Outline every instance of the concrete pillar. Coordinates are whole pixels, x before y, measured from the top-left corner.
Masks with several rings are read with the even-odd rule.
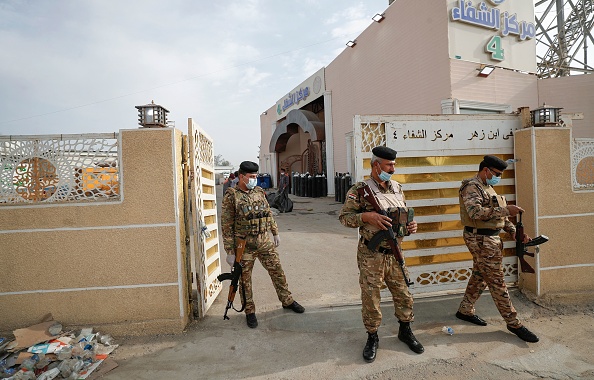
[[[594,251],[589,231],[594,223],[594,192],[574,190],[572,180],[578,165],[573,165],[571,128],[555,127],[531,127],[515,131],[514,140],[515,167],[516,187],[516,204],[525,209],[522,220],[527,234],[532,237],[542,234],[548,236],[550,240],[539,247],[539,251],[534,259],[528,257],[527,261],[534,267],[536,274],[520,274],[520,287],[528,290],[540,297],[574,302],[574,296],[594,298]]]

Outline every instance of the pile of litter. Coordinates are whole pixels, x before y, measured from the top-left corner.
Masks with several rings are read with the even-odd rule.
[[[41,323],[26,328],[13,330],[14,339],[0,338],[0,379],[13,380],[36,380],[67,379],[71,380],[86,379],[92,380],[117,367],[117,363],[107,356],[119,346],[114,344],[112,336],[92,332],[93,328],[83,328],[78,334],[62,331],[62,325],[54,320],[50,315]]]

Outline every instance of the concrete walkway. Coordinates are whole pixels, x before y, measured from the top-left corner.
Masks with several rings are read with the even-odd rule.
[[[490,323],[487,327],[479,327],[454,318],[462,294],[416,299],[413,330],[427,351],[421,355],[415,354],[397,339],[398,324],[390,301],[382,304],[384,316],[379,332],[380,347],[376,361],[368,365],[361,357],[366,335],[361,319],[357,268],[355,255],[357,230],[342,227],[337,218],[340,207],[332,198],[313,199],[290,196],[294,201],[294,211],[276,216],[281,238],[280,256],[293,296],[307,309],[303,315],[282,309],[268,276],[260,264],[256,264],[254,272],[254,296],[259,324],[257,329],[247,329],[244,314],[230,311],[231,320],[223,321],[223,316],[228,283],[204,319],[191,324],[183,335],[122,339],[114,357],[120,366],[107,374],[104,379],[330,379],[388,379],[402,377],[409,379],[491,379],[510,378],[519,379],[548,378],[563,379],[594,378],[594,305],[552,310],[533,304],[517,290],[512,292],[513,302],[525,324],[542,338],[537,344],[527,344],[507,331],[488,293],[484,294],[477,306],[477,313]],[[441,327],[448,325],[456,331],[452,336],[442,333]]]

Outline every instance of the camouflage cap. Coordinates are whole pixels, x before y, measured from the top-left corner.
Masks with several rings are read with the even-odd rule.
[[[483,166],[486,167],[491,168],[495,168],[501,171],[503,171],[507,168],[508,164],[500,158],[495,156],[489,155],[485,155],[483,161]]]
[[[240,170],[246,173],[257,173],[259,169],[259,165],[254,162],[248,161],[243,161],[240,165]]]
[[[383,146],[379,146],[372,149],[372,153],[377,157],[384,159],[391,160],[395,160],[397,153],[395,150],[388,147]]]

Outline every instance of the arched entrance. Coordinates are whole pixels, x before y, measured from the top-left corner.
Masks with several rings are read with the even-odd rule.
[[[325,172],[325,164],[323,158],[323,144],[325,140],[325,129],[324,122],[319,120],[318,116],[312,111],[295,109],[289,112],[284,120],[277,125],[276,129],[271,138],[269,150],[278,154],[279,169],[282,168],[288,171],[310,172],[312,174],[317,174]],[[291,151],[287,152],[287,146],[291,137],[295,135],[300,135],[300,131],[309,134],[307,141],[300,142],[298,147],[292,147]]]

